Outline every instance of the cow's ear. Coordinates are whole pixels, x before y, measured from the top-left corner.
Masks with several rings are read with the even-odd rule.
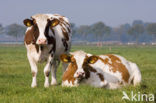
[[[25,19],[23,22],[25,26],[29,27],[33,25],[33,21],[29,19]]]
[[[66,54],[62,54],[60,57],[61,61],[67,63],[71,62],[71,56]]]
[[[53,27],[57,26],[60,22],[58,19],[53,19],[51,22],[51,27]]]
[[[97,63],[98,57],[99,56],[93,56],[95,55],[88,57],[87,61],[89,62],[87,63],[94,64],[96,61]]]

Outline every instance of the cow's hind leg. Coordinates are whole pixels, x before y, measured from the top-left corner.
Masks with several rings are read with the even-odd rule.
[[[49,87],[49,80],[50,70],[52,66],[52,62],[51,64],[52,60],[51,62],[51,57],[49,57],[48,61],[44,69],[44,73],[45,79],[44,86],[45,88]]]
[[[51,85],[57,85],[56,74],[57,69],[60,63],[60,62],[61,61],[57,60],[58,61],[54,60],[52,65],[51,74],[52,78],[51,79]]]

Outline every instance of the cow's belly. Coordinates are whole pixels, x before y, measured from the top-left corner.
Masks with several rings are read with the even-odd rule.
[[[55,58],[59,59],[61,54],[68,53],[69,51],[70,46],[71,46],[69,42],[68,44],[68,49],[69,50],[65,51],[65,48],[63,44],[61,43],[63,42],[57,42],[55,54]]]
[[[57,48],[55,52],[55,58],[59,59],[61,54],[65,53],[64,48],[62,46],[61,48]]]

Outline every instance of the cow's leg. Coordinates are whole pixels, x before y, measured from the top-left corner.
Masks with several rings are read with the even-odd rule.
[[[49,78],[50,70],[52,66],[52,62],[51,64],[52,60],[51,62],[52,58],[50,56],[48,60],[48,61],[44,69],[45,80],[44,87],[49,87]]]
[[[66,71],[68,64],[63,62],[62,63],[62,69],[63,73]],[[71,46],[72,45],[69,45],[69,49],[70,51]],[[67,50],[66,54],[69,54],[69,51],[68,51]]]
[[[52,76],[51,81],[51,85],[57,85],[56,74],[57,69],[60,63],[60,61],[58,59],[56,62],[56,59],[53,63],[51,71]]]
[[[67,63],[62,63],[62,68],[63,74],[65,72],[68,65]]]
[[[37,77],[37,70],[38,72],[37,68],[37,64],[29,54],[27,54],[28,59],[31,67],[32,77],[32,82],[31,87],[33,88],[37,86],[36,75]]]

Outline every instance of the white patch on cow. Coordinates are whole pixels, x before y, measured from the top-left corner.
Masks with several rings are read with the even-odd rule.
[[[129,62],[130,66],[132,70],[132,73],[130,74],[132,74],[130,78],[130,81],[129,82],[133,81],[133,85],[136,85],[140,83],[141,81],[141,73],[138,67],[135,63]]]
[[[61,49],[64,48],[62,41],[62,37],[63,39],[64,37],[62,34],[62,30],[60,25],[58,25],[58,26],[53,28],[55,31],[55,37],[57,41],[56,42],[57,47],[56,48],[56,54],[58,57],[60,53],[61,54],[65,51]],[[61,44],[63,45],[60,45]]]
[[[35,47],[35,45],[31,44],[27,45],[26,46],[27,50],[27,54],[28,52],[29,54],[33,59],[34,60],[36,61],[34,62],[43,62],[47,60],[50,54],[46,52],[49,52],[51,47],[54,45],[52,45],[44,46],[44,50],[41,51],[40,49],[42,48],[39,48],[39,52],[38,53]]]
[[[87,54],[88,57],[92,56],[92,54]]]
[[[117,60],[117,61],[115,62],[120,63],[122,62]]]
[[[36,77],[37,73],[38,69],[37,71],[37,66],[35,61],[32,56],[28,53],[27,52],[27,56],[31,67],[31,72],[32,72],[34,76],[32,78],[32,82],[31,87],[33,88],[37,86],[37,82]]]
[[[121,87],[122,86],[118,83],[115,83],[109,82],[106,88],[112,89],[116,89]]]
[[[90,77],[87,79],[82,81],[82,84],[86,84],[90,85],[94,87],[105,87],[107,85],[107,81],[101,81],[99,77],[96,73],[92,72],[90,72]]]
[[[62,18],[68,23],[69,22],[68,18],[64,17]]]
[[[37,53],[35,46],[36,45],[30,44],[28,45],[26,45],[27,51],[27,55],[28,53],[30,57],[31,56],[35,62],[38,62],[40,57],[40,55],[41,54]]]
[[[30,28],[29,26],[26,30],[26,32],[32,29],[32,25]]]
[[[38,44],[39,40],[41,39],[45,39],[46,41],[45,32],[44,34],[47,23],[48,16],[39,14],[31,17],[34,18],[36,21],[37,27],[38,25],[39,32],[39,36],[36,43]],[[39,17],[39,15],[40,15],[40,16]]]
[[[72,82],[68,82],[68,80],[66,80],[62,82],[62,86],[67,86],[68,87],[72,86]]]
[[[49,31],[49,35],[50,37],[54,37],[55,38],[53,33],[50,29]]]
[[[107,64],[105,64],[100,60],[99,59],[96,63],[92,64],[90,64],[93,68],[97,70],[98,73],[102,73],[104,76],[104,80],[109,81],[107,82],[119,83],[117,82],[122,81],[122,77],[121,73],[117,71],[117,72],[114,73],[112,70],[112,69],[111,65]],[[107,56],[104,58],[109,58]]]
[[[84,60],[86,56],[86,53],[82,51],[77,51],[79,52],[73,52],[72,54],[74,57],[76,61],[76,63],[78,67],[77,71],[75,72],[74,77],[76,77],[77,79],[78,75],[78,74],[83,73],[84,73],[84,71],[82,67]]]
[[[71,87],[75,87],[79,85],[77,82],[77,80],[74,81],[74,85],[73,86],[72,81],[68,82],[70,81],[66,80],[62,82],[62,86]]]

